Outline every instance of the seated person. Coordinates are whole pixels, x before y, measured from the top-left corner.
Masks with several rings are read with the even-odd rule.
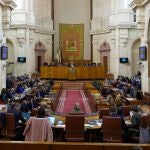
[[[0,97],[3,102],[7,100],[8,96],[7,93],[6,88],[4,88],[1,90],[1,94]]]
[[[22,84],[18,84],[17,86],[16,93],[23,93],[24,92],[24,88],[23,88]]]
[[[44,98],[45,94],[46,96],[46,91],[44,86],[42,86],[36,90],[36,97],[39,98]]]
[[[39,107],[37,114],[37,118],[45,118],[46,116],[45,109],[43,107]]]
[[[42,101],[40,104],[41,104],[40,108],[41,107],[45,109],[45,114],[46,116],[50,116],[54,114],[54,113],[51,109],[49,105],[45,102]]]
[[[132,85],[130,88],[130,95],[131,97],[135,97],[136,95],[136,91],[134,87]]]
[[[14,114],[16,127],[19,126],[20,122],[20,121],[24,123],[25,123],[25,121],[22,115],[21,108],[21,104],[17,102],[12,102],[11,106],[9,106],[7,112],[9,113],[13,113]]]
[[[100,91],[101,95],[105,97],[107,94],[107,88],[103,87],[102,87]]]
[[[133,128],[139,129],[140,123],[140,116],[141,118],[140,108],[136,105],[134,105],[131,109],[130,115],[131,117],[131,125],[128,127]]]
[[[22,102],[21,107],[22,115],[24,119],[24,120],[28,120],[30,117],[30,115],[29,110],[30,112],[27,102],[23,101],[25,102]]]
[[[143,92],[142,91],[138,89],[136,93],[136,99],[142,101],[143,97]]]
[[[81,107],[80,109],[80,104],[79,103],[75,103],[75,106],[74,104],[72,112],[74,113],[78,113],[82,112]]]
[[[115,99],[115,102],[114,102],[116,106],[117,110],[122,110],[123,102],[123,100],[121,94],[120,93],[118,94],[117,95]]]
[[[53,87],[54,83],[54,80],[50,79],[49,81],[50,85],[50,87]]]
[[[109,104],[113,104],[114,103],[113,92],[112,90],[108,90],[107,93],[108,94],[106,98],[106,100],[107,100]]]
[[[114,101],[114,97],[113,99],[112,94],[108,94],[106,98],[106,99],[109,103],[113,103]]]
[[[128,125],[128,137],[139,137],[140,132],[139,128],[140,124],[140,118],[141,116],[139,107],[135,105],[135,106],[132,107],[130,115],[131,117],[131,123],[132,124]]]
[[[15,90],[14,88],[10,88],[12,89],[7,89],[7,95],[8,97],[12,102],[15,98],[15,93],[16,95]]]

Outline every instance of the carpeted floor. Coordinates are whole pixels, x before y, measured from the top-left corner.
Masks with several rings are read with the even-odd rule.
[[[85,95],[83,90],[63,90],[60,97],[58,107],[57,105],[56,113],[69,114],[67,113],[71,112],[75,103],[79,103],[80,105],[81,111],[83,111],[85,113],[90,113],[91,111],[89,105],[87,101],[87,99]]]

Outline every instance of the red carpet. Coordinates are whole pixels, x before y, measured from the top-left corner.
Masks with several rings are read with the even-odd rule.
[[[85,113],[90,113],[91,111],[88,103],[84,93],[83,90],[63,90],[60,98],[59,103],[56,110],[57,113],[67,114],[67,113],[71,112],[75,103],[79,103],[80,105],[81,111],[83,111]]]

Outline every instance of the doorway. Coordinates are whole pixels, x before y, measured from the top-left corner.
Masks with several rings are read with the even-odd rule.
[[[108,43],[106,42],[104,42],[100,47],[100,51],[99,49],[100,55],[100,61],[102,65],[103,65],[105,69],[105,73],[107,74],[110,70],[110,47]]]
[[[10,73],[15,74],[16,74],[16,70],[15,72],[16,69],[14,64],[15,60],[15,52],[14,47],[12,41],[11,41],[8,39],[6,39],[6,41],[8,49],[8,59],[6,61],[7,64],[6,69],[6,74],[12,74]]]
[[[140,70],[139,65],[136,64],[140,61],[139,58],[139,48],[141,44],[141,40],[140,39],[136,39],[138,40],[135,40],[132,46],[132,59],[131,74],[132,76],[136,74],[138,70],[139,72]]]
[[[103,56],[103,65],[105,69],[105,73],[108,73],[108,56]]]
[[[45,58],[45,51],[46,53],[45,45],[39,41],[40,42],[36,43],[35,48],[35,70],[39,72],[40,72],[40,68],[43,64],[45,61],[46,63]]]
[[[39,56],[37,58],[37,71],[40,72],[40,68],[42,65],[42,58],[43,57]]]

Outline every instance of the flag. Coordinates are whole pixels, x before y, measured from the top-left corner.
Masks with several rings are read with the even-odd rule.
[[[57,62],[60,63],[61,63],[61,52],[59,48],[57,48],[57,57],[56,55],[57,59]]]

